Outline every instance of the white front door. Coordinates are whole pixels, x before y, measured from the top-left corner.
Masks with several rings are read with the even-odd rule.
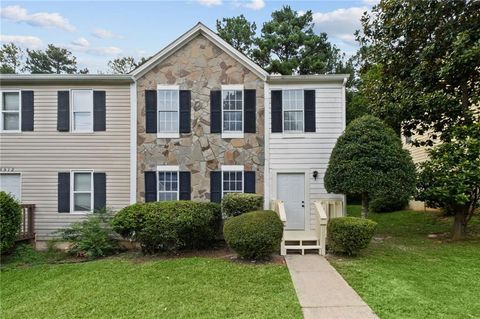
[[[286,229],[293,230],[305,230],[305,177],[303,173],[279,173],[277,176],[277,199],[282,200],[284,203],[287,220]]]

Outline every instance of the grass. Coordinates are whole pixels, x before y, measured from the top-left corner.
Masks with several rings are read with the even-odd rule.
[[[357,258],[330,257],[330,261],[346,280],[362,297],[382,319],[397,318],[453,318],[457,319],[470,318],[480,318],[480,219],[477,215],[469,224],[470,239],[460,242],[453,242],[447,239],[452,225],[452,219],[440,217],[437,213],[430,213],[407,211],[400,211],[395,213],[371,214],[370,218],[378,222],[377,234],[368,248]],[[348,206],[348,215],[360,216],[360,206]],[[434,233],[441,235],[431,240],[428,235]]]
[[[30,252],[11,259],[1,269],[1,300],[0,311],[3,318],[203,318],[301,318],[301,311],[286,265],[268,264],[259,265],[243,264],[217,258],[210,258],[136,259],[125,257],[116,257],[90,262],[62,264],[42,264],[42,260],[48,262],[58,260],[39,252],[35,258]]]

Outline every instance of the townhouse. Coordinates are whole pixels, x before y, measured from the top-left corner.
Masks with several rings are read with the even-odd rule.
[[[292,241],[290,248],[315,247],[320,250],[318,225],[322,214],[339,215],[344,213],[344,195],[327,193],[323,184],[323,178],[333,146],[345,127],[345,83],[348,75],[279,76],[269,74],[206,27],[200,22],[128,75],[1,75],[0,82],[2,95],[0,145],[0,188],[13,193],[23,203],[36,205],[35,231],[39,240],[48,238],[53,232],[97,208],[106,206],[116,210],[133,202],[172,200],[210,200],[219,203],[224,194],[232,192],[256,193],[265,196],[265,207],[275,209],[283,218],[286,230],[285,243]]]

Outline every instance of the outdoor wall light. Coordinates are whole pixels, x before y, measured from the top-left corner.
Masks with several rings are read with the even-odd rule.
[[[313,177],[315,181],[316,180],[318,176],[318,171],[315,170],[313,173]]]

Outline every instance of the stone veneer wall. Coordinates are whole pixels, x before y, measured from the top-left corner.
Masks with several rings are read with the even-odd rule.
[[[180,170],[191,171],[192,199],[210,199],[210,170],[221,170],[221,165],[244,165],[246,170],[256,170],[256,192],[263,195],[264,165],[264,85],[261,79],[203,36],[199,35],[175,53],[156,66],[139,79],[137,83],[138,118],[137,135],[137,201],[144,201],[144,171],[155,170],[157,165],[178,165]],[[256,104],[257,108],[256,121],[256,134],[246,132],[243,139],[222,139],[220,134],[210,134],[210,90],[220,90],[222,84],[243,84],[245,89],[256,89]],[[168,139],[157,139],[156,134],[145,134],[145,90],[156,90],[157,84],[166,85],[179,85],[182,90],[191,90],[192,105],[191,116],[192,134],[181,134],[180,138]]]

